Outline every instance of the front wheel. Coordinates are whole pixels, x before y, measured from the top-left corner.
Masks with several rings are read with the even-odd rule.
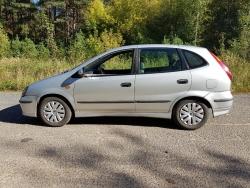
[[[46,125],[54,127],[58,127],[62,126],[66,124],[70,121],[72,114],[71,110],[70,109],[66,103],[61,99],[54,97],[48,97],[43,100],[39,106],[38,114],[40,118]]]
[[[196,100],[183,100],[178,103],[174,109],[173,116],[173,118],[176,124],[182,128],[190,130],[194,130],[199,128],[203,126],[206,122],[208,118],[209,114],[207,106],[201,102],[200,102]]]

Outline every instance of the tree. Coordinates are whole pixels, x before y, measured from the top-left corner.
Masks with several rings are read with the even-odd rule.
[[[69,45],[71,40],[73,39],[75,35],[80,29],[81,24],[79,23],[83,22],[83,15],[84,11],[83,11],[87,5],[89,1],[90,0],[58,0],[54,1],[48,0],[41,0],[37,2],[37,6],[39,6],[41,11],[43,11],[45,14],[49,23],[53,25],[54,29],[53,30],[52,37],[55,38],[55,41],[58,42],[64,41],[65,45]]]
[[[46,48],[43,42],[41,42],[36,46],[38,54],[37,55],[39,59],[48,59],[50,56],[50,52],[48,48]]]
[[[122,46],[124,43],[124,41],[121,34],[119,33],[114,33],[113,30],[107,31],[109,30],[104,30],[99,37],[99,33],[96,30],[93,35],[91,34],[86,40],[86,47],[88,52],[87,57],[88,58],[90,58],[99,54],[106,51],[116,47]]]
[[[30,22],[33,18],[33,13],[38,10],[34,3],[28,0],[12,0],[14,1],[9,0],[5,0],[5,1],[0,2],[1,6],[1,12],[4,14],[1,14],[1,19],[6,30],[9,36],[13,39],[16,35],[17,34],[23,38],[27,37],[32,29],[29,24]]]
[[[24,41],[22,41],[21,49],[24,57],[29,58],[36,58],[38,54],[36,47],[36,46],[32,40],[28,38],[25,38]]]
[[[86,60],[87,56],[86,52],[87,52],[86,44],[86,40],[84,35],[82,31],[81,31],[77,33],[75,38],[72,42],[69,49],[68,53],[69,57],[69,59],[71,62],[82,61]]]
[[[107,10],[112,17],[111,21],[112,21],[114,31],[120,32],[123,36],[123,37],[127,44],[140,43],[145,43],[143,42],[147,40],[145,38],[146,24],[146,20],[148,15],[147,11],[148,5],[148,0],[146,4],[144,0],[136,0],[138,1],[130,0],[114,0],[114,5],[107,7]]]
[[[163,40],[164,35],[172,41],[174,36],[177,36],[186,43],[193,44],[195,45],[200,43],[202,38],[200,35],[203,31],[203,23],[206,19],[207,7],[208,0],[182,0],[174,1],[164,0],[160,0],[157,6],[157,11],[155,11],[154,21],[148,22],[149,30],[149,37],[158,43]]]
[[[216,1],[218,0],[213,0],[209,2],[208,7],[208,19],[204,22],[205,28],[203,34],[204,41],[202,42],[203,46],[205,46],[211,49],[218,49],[220,46],[220,42],[222,38],[223,35],[224,38],[225,46],[227,49],[230,45],[230,41],[234,39],[239,37],[240,32],[239,11],[242,7],[243,3],[241,3],[245,0],[224,0]]]
[[[11,49],[11,55],[14,57],[21,57],[23,56],[22,49],[22,43],[19,39],[18,35],[17,34],[15,39],[11,41],[11,46],[10,51]]]
[[[1,25],[0,26],[0,42],[1,40],[0,45],[0,58],[4,57],[6,56],[9,49],[10,45],[8,37],[4,32]]]
[[[94,33],[94,31],[98,30],[99,33],[103,32],[105,29],[109,29],[113,23],[114,21],[110,15],[108,13],[103,1],[99,0],[93,0],[86,9],[87,11],[85,15],[86,28],[88,32],[93,33]]]

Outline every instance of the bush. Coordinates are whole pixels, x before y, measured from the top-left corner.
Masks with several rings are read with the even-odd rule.
[[[226,64],[229,68],[232,73],[233,77],[232,84],[232,91],[235,92],[249,92],[250,90],[250,82],[249,84],[250,76],[250,65],[249,60],[250,62],[250,58],[249,51],[250,53],[249,42],[245,37],[249,35],[250,33],[245,33],[246,31],[243,32],[238,41],[236,39],[231,42],[231,48],[227,49],[225,49],[224,35],[223,37],[222,35],[221,45],[219,51],[220,54],[222,59]]]
[[[24,56],[24,57],[29,58],[36,58],[38,54],[36,47],[36,46],[32,40],[28,38],[24,38],[26,39],[23,42],[22,40],[21,46],[22,48],[21,49]]]
[[[68,57],[70,62],[74,62],[87,60],[86,59],[86,54],[87,50],[86,47],[86,43],[84,35],[81,31],[78,33],[77,33],[75,38],[72,42],[70,46],[70,48],[68,52]]]
[[[250,61],[250,40],[249,42],[250,34],[250,30],[245,28],[246,29],[243,29],[238,40],[234,39],[231,43],[230,41],[231,48],[228,50],[230,51],[236,55],[237,55],[241,58],[247,61]]]
[[[38,52],[38,58],[41,59],[48,59],[50,56],[50,52],[48,48],[47,49],[42,41],[41,43],[39,43],[36,47],[36,48]]]
[[[235,92],[249,92],[250,90],[250,82],[249,84],[250,76],[250,63],[247,61],[241,58],[235,54],[228,52],[221,55],[222,60],[224,61],[229,68],[232,73],[233,77],[232,82],[232,91]]]
[[[162,42],[162,44],[170,44],[183,45],[184,43],[181,38],[177,37],[179,36],[173,35],[175,36],[171,37],[171,39],[165,37],[167,36],[164,36],[164,38]]]
[[[12,40],[11,43],[11,56],[15,57],[19,57],[19,58],[23,57],[28,58],[36,58],[38,54],[36,47],[36,46],[32,40],[26,37],[24,41],[20,41],[18,36],[16,36],[15,40]]]
[[[51,57],[55,58],[62,59],[62,54],[59,49],[52,35],[50,35],[46,40],[46,44],[48,49],[49,49],[51,56]]]
[[[10,51],[11,56],[16,57],[21,57],[23,56],[22,49],[22,43],[19,39],[18,34],[15,39],[16,40],[12,40],[11,43],[11,53]]]

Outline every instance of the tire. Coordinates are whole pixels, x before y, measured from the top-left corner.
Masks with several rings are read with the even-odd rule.
[[[190,130],[194,130],[199,128],[203,126],[207,121],[209,114],[209,112],[207,106],[201,102],[196,100],[183,100],[178,103],[174,109],[173,114],[173,118],[176,124],[180,127],[184,129]]]
[[[60,127],[66,124],[70,121],[72,114],[72,113],[69,107],[62,99],[54,97],[49,97],[47,98],[46,98],[40,103],[38,113],[39,117],[47,126],[56,127]]]

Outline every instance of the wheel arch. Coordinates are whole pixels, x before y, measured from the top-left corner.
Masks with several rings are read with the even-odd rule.
[[[37,112],[38,115],[38,113],[39,107],[41,103],[45,98],[52,97],[60,98],[62,100],[67,104],[71,111],[72,115],[72,117],[75,117],[75,113],[74,109],[72,105],[67,98],[61,95],[57,94],[48,94],[41,96],[39,100],[37,106],[37,110],[36,108]]]
[[[173,111],[179,102],[183,101],[184,100],[196,100],[201,102],[207,106],[208,108],[212,109],[212,107],[210,103],[205,98],[201,97],[193,96],[188,96],[190,97],[185,97],[178,100],[172,105],[171,111]]]

